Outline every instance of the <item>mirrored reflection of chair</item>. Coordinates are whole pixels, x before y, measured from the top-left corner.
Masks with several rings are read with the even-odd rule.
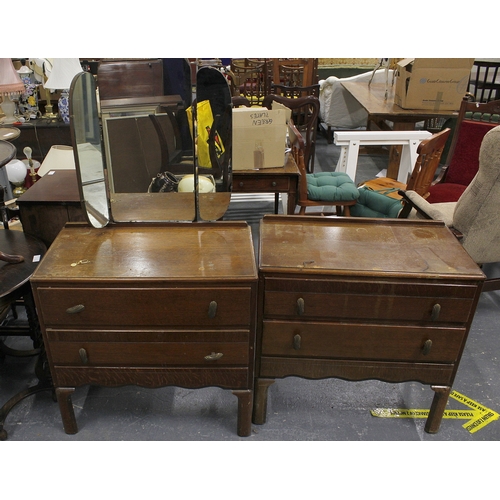
[[[307,207],[321,207],[330,206],[335,207],[335,214],[338,216],[350,216],[350,209],[356,204],[359,194],[353,182],[345,173],[337,172],[325,172],[314,174],[307,174],[305,166],[305,142],[300,132],[295,126],[292,119],[288,125],[288,137],[292,154],[300,172],[297,203],[300,215],[318,215],[318,212],[307,212]],[[320,215],[327,215],[324,211],[320,211]]]
[[[314,170],[314,163],[316,132],[316,127],[319,110],[319,101],[317,97],[313,96],[308,96],[297,98],[289,98],[282,96],[271,94],[264,98],[263,106],[271,110],[274,102],[278,103],[290,109],[292,118],[296,127],[300,132],[305,142],[305,146],[304,159],[306,171],[311,174]]]
[[[482,103],[500,99],[500,61],[495,61],[475,60],[472,67],[468,87],[468,93],[473,96],[475,101]]]
[[[480,145],[486,133],[500,123],[500,100],[483,103],[468,102],[464,100],[461,105],[447,156],[444,165],[441,169],[438,177],[429,188],[429,195],[427,199],[428,203],[436,203],[457,201],[474,177],[478,170],[478,162]]]
[[[320,87],[319,83],[311,85],[305,87],[299,86],[289,86],[271,83],[271,93],[277,95],[282,95],[286,97],[293,98],[301,97],[311,95],[319,97]]]
[[[393,216],[405,218],[412,208],[403,201],[402,207],[396,203],[392,203],[375,194],[401,201],[400,190],[413,190],[425,199],[428,195],[429,189],[439,165],[442,153],[451,130],[448,128],[438,133],[433,135],[428,139],[423,140],[418,146],[417,151],[418,156],[407,184],[402,183],[387,177],[379,177],[360,183],[360,196],[358,202],[352,211],[352,216],[377,216],[376,212],[389,216]],[[390,207],[390,213],[383,212],[386,206]]]
[[[273,83],[276,85],[282,85],[290,87],[307,87],[318,83],[318,77],[317,73],[318,69],[318,58],[303,58],[283,59],[275,58],[272,59],[273,69]]]
[[[400,192],[408,203],[415,208],[418,217],[443,221],[460,239],[465,249],[477,264],[500,262],[500,125],[486,133],[480,147],[478,172],[457,202],[448,202],[431,204],[413,191]],[[500,278],[486,279],[483,291],[500,290]]]
[[[230,66],[231,88],[231,92],[233,96],[245,96],[251,103],[251,105],[261,105],[263,99],[269,92],[269,86],[267,60],[240,59],[233,59]]]

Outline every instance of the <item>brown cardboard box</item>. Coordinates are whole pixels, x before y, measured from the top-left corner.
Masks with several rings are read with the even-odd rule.
[[[270,110],[266,108],[253,107],[249,108],[243,107],[241,108],[233,108],[232,123],[233,136],[232,141],[232,170],[241,170],[265,168],[279,167],[284,165],[286,141],[286,109],[276,109]]]
[[[422,58],[420,59],[404,59],[398,62],[397,67],[398,75],[396,79],[395,98],[395,103],[401,107],[407,109],[454,110],[458,110],[461,102],[466,93],[469,78],[474,58],[449,58],[445,59],[433,58]]]

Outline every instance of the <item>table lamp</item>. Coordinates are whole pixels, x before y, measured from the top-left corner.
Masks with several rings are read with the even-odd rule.
[[[38,176],[42,177],[51,170],[70,169],[75,169],[75,163],[73,149],[71,146],[61,145],[53,145],[50,149],[37,172]]]
[[[69,124],[69,91],[72,81],[75,76],[83,71],[80,62],[78,58],[53,58],[53,66],[49,77],[43,87],[50,90],[61,90],[61,96],[58,102],[59,113],[64,123]]]
[[[0,95],[3,99],[1,107],[5,117],[2,121],[2,124],[11,124],[18,121],[14,115],[16,107],[15,102],[11,101],[11,97],[21,95],[25,90],[24,84],[15,69],[11,59],[9,58],[0,58]]]

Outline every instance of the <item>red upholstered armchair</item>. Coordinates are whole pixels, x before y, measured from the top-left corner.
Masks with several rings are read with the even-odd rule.
[[[483,103],[468,102],[464,100],[461,106],[447,160],[447,164],[442,168],[439,176],[429,188],[429,195],[426,200],[430,203],[453,202],[458,200],[478,171],[479,163],[479,152],[482,141],[487,132],[500,124],[500,100]]]

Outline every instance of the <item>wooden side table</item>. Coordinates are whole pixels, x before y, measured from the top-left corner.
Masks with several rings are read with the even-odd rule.
[[[286,154],[284,167],[270,168],[266,168],[258,170],[233,170],[233,183],[232,192],[237,193],[275,193],[275,213],[278,213],[279,193],[286,193],[288,196],[286,213],[291,216],[295,212],[300,172],[291,154]]]
[[[0,261],[0,312],[4,310],[17,300],[23,299],[26,310],[29,328],[14,327],[7,325],[0,326],[0,336],[24,335],[30,336],[33,341],[34,350],[23,352],[22,355],[38,355],[35,371],[39,381],[35,386],[27,388],[11,398],[0,408],[0,440],[4,440],[8,437],[4,427],[5,421],[10,411],[22,400],[31,395],[41,391],[53,389],[43,345],[41,333],[29,280],[37,266],[39,259],[45,254],[45,245],[39,240],[20,231],[0,229],[0,248],[6,253],[22,256],[23,260],[16,264]],[[16,351],[14,351],[0,342],[0,352],[4,355],[21,355]]]

